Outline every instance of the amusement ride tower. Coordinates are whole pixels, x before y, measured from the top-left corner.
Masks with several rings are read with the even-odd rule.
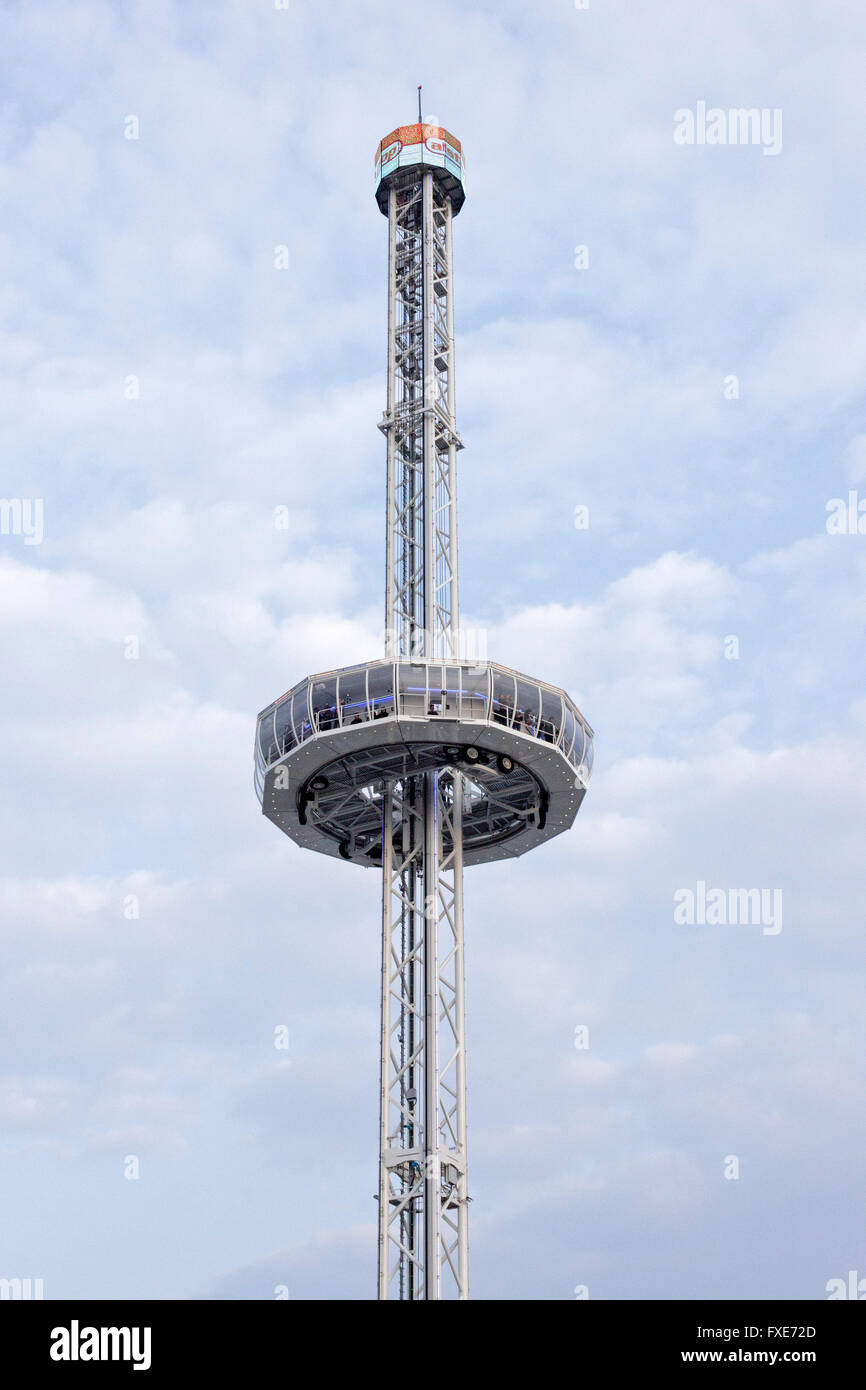
[[[458,621],[456,458],[462,444],[455,425],[452,224],[465,199],[461,144],[443,128],[421,122],[394,130],[379,145],[375,162],[376,200],[388,220],[388,363],[386,408],[380,427],[387,441],[386,632],[385,658],[305,678],[259,715],[256,742],[256,787],[264,814],[299,845],[382,872],[381,1026],[378,1297],[410,1300],[465,1299],[469,1296],[463,904],[463,867],[521,855],[571,827],[586,790],[593,759],[592,730],[564,690],[462,652]]]

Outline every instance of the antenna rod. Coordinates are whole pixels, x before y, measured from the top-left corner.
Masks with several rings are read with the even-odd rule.
[[[420,125],[422,122],[422,112],[421,95],[422,87],[420,83],[418,86],[418,121]]]

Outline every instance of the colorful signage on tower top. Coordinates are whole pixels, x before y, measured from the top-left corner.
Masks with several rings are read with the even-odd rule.
[[[464,176],[464,163],[461,143],[444,128],[424,123],[396,128],[380,142],[375,155],[375,182],[377,189],[382,180],[402,168],[421,164],[445,170],[462,184]]]

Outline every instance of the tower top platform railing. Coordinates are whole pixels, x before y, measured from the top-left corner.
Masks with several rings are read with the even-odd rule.
[[[555,747],[588,783],[593,763],[593,731],[571,698],[561,689],[496,663],[417,659],[413,660],[381,660],[308,676],[259,714],[257,723],[255,786],[261,801],[267,768],[307,741],[336,730],[380,720],[456,721],[481,726],[489,724]]]

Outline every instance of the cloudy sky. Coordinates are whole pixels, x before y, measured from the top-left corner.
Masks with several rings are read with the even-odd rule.
[[[472,1293],[484,1299],[663,1298],[824,1298],[827,1280],[866,1269],[862,1191],[866,534],[828,532],[828,502],[866,497],[864,191],[866,16],[858,0],[659,0],[404,4],[255,0],[49,1],[0,5],[0,359],[0,493],[44,508],[30,536],[8,508],[0,537],[3,759],[0,1134],[0,1277],[43,1277],[47,1297],[268,1298],[365,1299],[375,1293],[379,875],[300,851],[259,814],[251,783],[255,713],[305,673],[378,656],[382,645],[386,226],[373,200],[372,157],[379,138],[414,115],[415,91],[466,148],[469,197],[454,229],[463,622],[487,629],[490,656],[568,687],[597,731],[597,771],[574,830],[521,861],[469,870],[466,882]],[[676,143],[674,113],[700,104],[781,112],[781,147]],[[698,886],[780,890],[783,929],[675,920],[675,893]]]

